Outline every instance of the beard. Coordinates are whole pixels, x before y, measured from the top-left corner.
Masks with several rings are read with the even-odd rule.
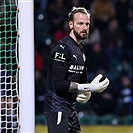
[[[87,31],[83,31],[79,33],[74,29],[73,28],[73,32],[76,38],[80,40],[83,40],[87,38],[88,36],[88,32]],[[82,34],[83,32],[83,36]]]

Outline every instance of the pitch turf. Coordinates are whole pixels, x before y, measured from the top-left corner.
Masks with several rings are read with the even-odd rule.
[[[133,133],[133,126],[83,126],[81,127],[82,129],[82,133]],[[47,133],[47,129],[45,125],[37,125],[36,128],[36,133]]]

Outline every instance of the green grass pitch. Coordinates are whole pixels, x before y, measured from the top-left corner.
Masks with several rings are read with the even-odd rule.
[[[103,126],[81,126],[82,129],[82,133],[133,133],[133,126],[107,126],[101,125]],[[36,125],[35,129],[36,131],[36,133],[48,133],[47,130],[47,129],[46,125]]]

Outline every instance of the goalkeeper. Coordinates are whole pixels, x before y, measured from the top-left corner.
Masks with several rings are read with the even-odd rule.
[[[99,92],[99,93],[105,90],[109,84],[109,82],[108,78],[106,78],[102,81],[99,80],[102,78],[102,74],[97,75],[91,83],[87,83],[87,52],[88,52],[86,47],[82,41],[88,37],[90,22],[90,12],[85,9],[86,8],[80,7],[74,7],[68,15],[68,19],[69,19],[68,23],[70,30],[70,31],[69,35],[55,43],[52,49],[51,48],[50,56],[49,69],[47,75],[47,86],[44,104],[44,108],[48,129],[48,133],[81,133],[80,124],[78,118],[78,116],[76,110],[76,100],[80,102],[85,103],[89,100],[92,92]]]

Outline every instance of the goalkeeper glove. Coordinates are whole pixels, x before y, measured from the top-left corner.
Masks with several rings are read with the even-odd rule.
[[[83,93],[79,93],[76,99],[79,103],[85,103],[89,100],[91,96],[91,92],[87,92]]]
[[[96,76],[90,84],[90,91],[93,92],[102,92],[103,91],[108,87],[109,83],[109,79],[107,78],[106,78],[102,81],[100,83],[100,79],[104,76],[101,74],[100,74]]]
[[[101,92],[105,90],[109,84],[109,81],[107,77],[105,80],[104,80],[100,82],[100,80],[103,76],[104,75],[100,74],[96,76],[91,83],[82,84],[78,84],[78,91],[82,93],[85,92],[90,92],[88,91],[95,92]]]

